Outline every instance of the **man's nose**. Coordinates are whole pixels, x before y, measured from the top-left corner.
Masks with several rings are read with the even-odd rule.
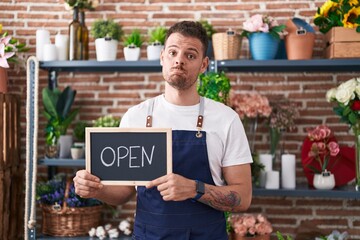
[[[184,65],[185,64],[184,59],[184,57],[179,54],[176,59],[176,65]]]

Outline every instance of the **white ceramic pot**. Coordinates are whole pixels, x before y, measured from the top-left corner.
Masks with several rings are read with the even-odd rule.
[[[72,159],[83,159],[85,155],[85,151],[84,148],[74,147],[72,148],[71,149],[71,155]]]
[[[96,53],[97,61],[112,61],[116,60],[117,53],[118,41],[110,38],[100,38],[95,40]]]
[[[325,170],[325,172],[323,172],[320,174],[316,174],[314,175],[313,184],[316,189],[320,189],[327,190],[333,189],[335,186],[335,179],[333,174]]]
[[[162,50],[164,46],[163,45],[159,45],[153,44],[155,45],[149,45],[147,48],[147,56],[148,60],[159,60],[160,58],[161,50]]]
[[[138,47],[133,48],[131,47],[125,47],[124,50],[124,56],[126,61],[136,61],[140,59],[140,48]]]
[[[70,158],[71,155],[70,150],[73,143],[73,139],[72,135],[61,135],[58,142],[59,146],[59,157],[62,158]]]

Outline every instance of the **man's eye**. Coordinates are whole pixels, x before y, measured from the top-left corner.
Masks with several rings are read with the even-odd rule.
[[[188,54],[188,58],[191,59],[195,59],[195,55],[192,54]]]
[[[175,51],[169,51],[169,55],[173,56],[177,53]]]

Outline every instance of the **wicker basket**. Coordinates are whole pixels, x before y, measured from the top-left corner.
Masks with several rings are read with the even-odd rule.
[[[225,60],[238,59],[240,54],[241,48],[241,41],[242,39],[239,34],[237,34],[233,31],[228,30],[230,31],[228,31],[224,33],[217,33],[213,34],[212,39],[214,51],[214,56],[215,60]]]
[[[76,236],[87,235],[89,230],[93,227],[99,226],[101,217],[101,213],[103,206],[81,207],[75,208],[67,207],[65,200],[62,207],[59,205],[41,205],[42,211],[42,233],[46,235],[57,236],[68,236],[66,237]],[[67,198],[69,189],[69,183],[67,183],[65,193],[65,199]]]

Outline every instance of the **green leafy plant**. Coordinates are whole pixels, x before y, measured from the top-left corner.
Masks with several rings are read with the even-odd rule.
[[[276,233],[278,240],[292,240],[291,236],[286,236],[286,238],[283,236],[281,232],[277,231]]]
[[[167,32],[167,29],[165,27],[159,26],[154,29],[148,31],[149,38],[149,44],[155,44],[157,43],[161,45],[164,45]]]
[[[253,162],[252,164],[251,162],[251,167],[252,183],[256,186],[260,186],[260,174],[263,169],[264,171],[265,166],[259,161],[259,155],[255,153],[252,154]]]
[[[77,8],[81,10],[86,10],[84,9],[92,10],[96,10],[94,9],[98,6],[99,2],[98,0],[65,0],[65,8],[67,9],[71,8],[69,9]]]
[[[119,41],[123,35],[123,32],[122,27],[120,24],[116,23],[112,20],[104,20],[100,19],[95,21],[92,25],[90,33],[95,39],[102,38],[110,38]]]
[[[67,86],[62,92],[60,89],[56,88],[52,90],[48,88],[44,88],[42,91],[42,98],[44,109],[44,115],[48,121],[45,131],[46,133],[46,145],[55,145],[60,136],[61,135],[65,135],[68,128],[71,123],[74,119],[78,113],[79,109],[71,110],[72,105],[74,101],[76,95],[76,91],[72,90],[70,86]]]
[[[327,0],[322,6],[317,9],[317,13],[314,17],[314,24],[319,26],[319,32],[325,33],[329,31],[333,27],[338,26],[348,28],[356,28],[356,32],[360,32],[360,15],[359,11],[360,3],[359,1],[345,0]]]
[[[199,78],[200,80],[198,83],[197,87],[198,93],[202,96],[209,98],[222,103],[227,104],[228,102],[229,95],[230,89],[231,87],[229,78],[228,78],[224,72],[217,73],[215,72],[208,72],[204,74],[200,74]]]
[[[93,121],[93,127],[119,127],[120,121],[122,119],[114,117],[111,115],[107,115],[105,116],[100,117]]]
[[[80,122],[77,122],[73,130],[73,134],[76,140],[81,142],[85,142],[85,131],[86,127],[89,127],[89,123],[88,125],[87,123],[83,121],[78,121]]]
[[[134,29],[130,34],[125,36],[124,39],[124,46],[127,47],[141,47],[143,40],[140,31],[138,29]]]
[[[203,28],[205,29],[209,40],[212,40],[212,35],[217,32],[216,31],[213,27],[212,24],[211,24],[206,20],[199,20],[201,21],[197,21],[202,24]]]

